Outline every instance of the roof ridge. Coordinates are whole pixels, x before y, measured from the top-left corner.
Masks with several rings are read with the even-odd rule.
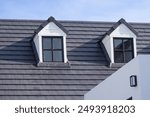
[[[112,24],[117,22],[113,21],[104,21],[98,20],[100,21],[96,20],[98,21],[90,20],[85,21],[87,20],[57,20],[58,22],[63,23],[107,23]],[[12,21],[10,22],[23,22],[21,21],[30,22],[28,21],[35,22],[43,22],[47,20],[39,19],[0,19],[0,21],[5,21],[3,22],[7,21],[6,22]],[[142,24],[140,25],[149,24],[150,26],[150,22],[128,22],[128,24]]]
[[[5,21],[3,22],[7,21],[6,22],[12,21],[10,22],[17,22],[28,21],[41,22],[46,21],[44,20],[40,20],[36,19],[38,20],[34,19],[0,19],[0,21]]]

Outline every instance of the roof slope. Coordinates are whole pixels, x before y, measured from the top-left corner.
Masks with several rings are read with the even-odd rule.
[[[59,21],[60,24],[63,25],[66,30],[68,30],[67,43],[67,53],[70,64],[70,66],[61,66],[43,64],[43,65],[37,67],[36,62],[31,44],[31,41],[35,30],[45,21],[37,20],[0,20],[0,99],[83,99],[84,94],[102,81],[118,69],[117,65],[111,68],[107,66],[108,63],[104,55],[102,48],[97,43],[99,40],[114,24],[113,22],[95,22],[73,21]],[[131,25],[138,33],[137,45],[137,49],[139,54],[150,54],[150,49],[149,45],[150,43],[150,24],[135,23],[131,23]]]

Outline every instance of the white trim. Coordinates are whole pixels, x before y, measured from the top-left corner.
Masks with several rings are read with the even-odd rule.
[[[40,62],[43,62],[43,60],[42,57],[43,59],[42,54],[42,38],[43,37],[39,36],[39,56]]]
[[[66,41],[66,36],[63,36],[63,44],[64,48],[63,46],[64,58],[64,63],[67,63],[68,59],[67,58],[67,54]]]

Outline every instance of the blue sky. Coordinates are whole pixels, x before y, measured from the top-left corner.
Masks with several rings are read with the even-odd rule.
[[[0,19],[46,19],[50,16],[52,16],[59,20],[83,20],[102,21],[117,21],[121,18],[123,18],[131,22],[150,22],[150,0],[0,0],[1,7],[0,8]]]

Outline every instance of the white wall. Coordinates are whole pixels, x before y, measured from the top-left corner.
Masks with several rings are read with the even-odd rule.
[[[106,35],[104,39],[103,38],[102,42],[104,45],[109,57],[110,57],[110,60],[112,57],[112,50],[113,46],[112,48],[113,45],[110,43],[113,43],[111,39],[110,40],[110,36]],[[113,60],[111,60],[111,61],[112,61]]]
[[[134,100],[135,99],[150,99],[150,95],[149,91],[150,87],[150,77],[149,79],[150,74],[149,70],[150,62],[150,55],[139,55],[117,71],[105,80],[90,91],[87,94],[86,93],[84,98],[87,99],[92,100],[90,99],[99,100],[108,99],[112,100],[119,99],[123,99],[123,100],[127,99],[132,96]],[[137,83],[138,83],[137,87],[130,87],[130,79],[129,79],[131,75],[137,75]]]
[[[145,56],[147,55],[144,56],[146,57],[140,56],[139,57],[140,61],[139,65],[140,63],[140,71],[142,72],[141,77],[141,97],[142,99],[146,99],[150,100],[150,67],[149,69],[150,63],[150,55]]]
[[[43,63],[42,54],[42,36],[62,36],[63,38],[64,52],[64,61],[66,64],[67,60],[68,62],[67,57],[66,42],[66,33],[63,32],[57,25],[52,22],[51,22],[48,24],[35,36],[34,41],[37,48],[38,55],[41,63],[42,61]]]
[[[114,58],[113,43],[113,39],[114,37],[129,38],[133,38],[134,52],[134,57],[138,56],[137,55],[136,44],[136,36],[128,27],[123,24],[120,24],[111,34],[106,36],[103,40],[104,41],[102,41],[107,51],[111,61],[111,63],[114,63]]]
[[[40,54],[40,49],[42,49],[39,44],[40,43],[39,38],[39,37],[40,36],[36,35],[33,40],[34,43],[37,51],[38,57],[41,57],[38,55],[40,55],[39,52]],[[39,58],[39,59],[40,59],[41,58]]]

